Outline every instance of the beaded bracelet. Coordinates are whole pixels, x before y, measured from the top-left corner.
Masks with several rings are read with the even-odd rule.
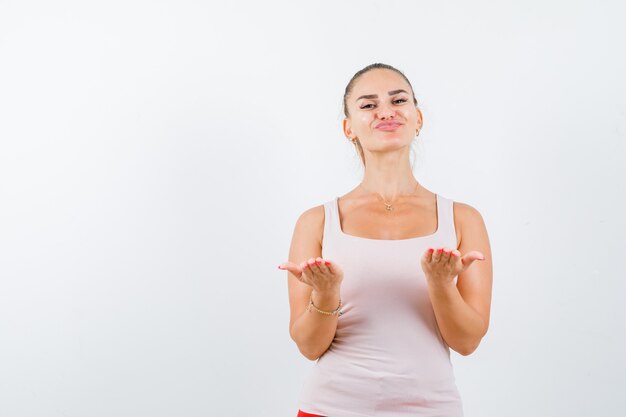
[[[336,314],[342,315],[339,312],[342,306],[342,302],[340,297],[339,302],[339,303],[338,307],[334,310],[329,312],[330,311],[326,311],[318,309],[313,303],[312,296],[312,294],[311,294],[309,303],[307,309],[310,313],[311,311],[311,307],[321,314],[330,315],[338,315]]]

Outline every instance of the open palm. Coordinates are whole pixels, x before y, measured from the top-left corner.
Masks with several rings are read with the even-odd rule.
[[[451,284],[456,276],[469,268],[474,261],[486,259],[480,251],[471,251],[462,256],[459,250],[452,250],[447,247],[440,247],[438,248],[429,248],[424,253],[421,259],[421,266],[428,280],[433,283],[439,285],[446,285]]]

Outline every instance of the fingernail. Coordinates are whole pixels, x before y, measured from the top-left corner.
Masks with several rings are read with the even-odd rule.
[[[325,262],[326,265],[330,265],[330,262],[326,261]]]

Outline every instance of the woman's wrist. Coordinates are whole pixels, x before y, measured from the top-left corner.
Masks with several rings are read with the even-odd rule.
[[[312,291],[310,300],[312,301],[314,307],[320,310],[325,311],[333,311],[337,309],[341,300],[340,293],[339,289],[331,289],[333,290],[318,291],[314,290]]]

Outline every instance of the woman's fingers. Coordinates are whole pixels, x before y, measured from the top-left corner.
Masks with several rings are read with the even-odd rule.
[[[323,259],[320,257],[318,257],[314,259],[316,268],[317,268],[317,271],[323,274],[325,274],[328,272],[326,267],[325,267]]]
[[[439,264],[443,265],[448,264],[453,267],[458,267],[463,270],[467,268],[474,260],[484,260],[484,255],[478,251],[471,251],[462,256],[461,252],[456,249],[451,249],[447,247],[443,247],[435,248],[431,247],[424,253],[423,260],[432,266]]]
[[[445,247],[442,248],[442,253],[440,258],[440,262],[444,264],[448,262],[450,258],[450,254],[451,250],[449,248]]]
[[[456,266],[460,261],[460,251],[456,250],[451,251],[450,256],[450,263],[452,266]]]
[[[444,264],[448,263],[451,265],[457,264],[460,258],[461,253],[457,249],[453,250],[447,247],[441,247],[437,248],[429,247],[427,251],[424,253],[423,258],[424,261],[430,264],[435,264],[439,263]]]
[[[278,268],[282,270],[286,270],[290,272],[295,275],[301,273],[301,266],[291,262],[284,262],[280,264],[279,263]]]
[[[425,252],[424,257],[425,262],[434,263],[440,262],[445,263],[449,262],[453,264],[457,262],[460,257],[460,252],[457,250],[453,250],[447,247],[432,248],[432,247]]]
[[[288,270],[297,278],[302,282],[308,285],[313,286],[322,285],[322,287],[326,286],[332,275],[335,275],[341,273],[339,267],[331,262],[319,257],[315,258],[311,258],[298,264],[290,262],[283,262],[278,267],[279,269]]]
[[[296,279],[308,285],[310,285],[309,277],[305,275],[305,267],[306,263],[297,264],[290,262],[284,262],[277,266],[282,270],[286,270],[292,273]]]
[[[319,266],[315,258],[311,258],[306,262],[308,262],[309,268],[312,272],[320,272]]]
[[[462,259],[463,267],[465,268],[469,267],[475,260],[485,260],[485,256],[481,253],[483,252],[475,251],[470,251],[464,255]]]

